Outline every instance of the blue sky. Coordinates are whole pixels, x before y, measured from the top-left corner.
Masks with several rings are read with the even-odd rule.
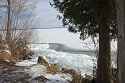
[[[36,17],[39,18],[40,18],[40,28],[45,28],[58,27],[62,27],[62,21],[57,18],[57,15],[61,15],[57,10],[50,6],[49,2],[52,2],[52,0],[36,0],[38,1],[36,11],[35,9]]]

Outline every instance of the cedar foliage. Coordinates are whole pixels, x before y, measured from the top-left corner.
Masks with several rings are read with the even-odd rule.
[[[54,2],[49,4],[58,10],[56,11],[58,11],[63,14],[63,16],[59,16],[58,14],[58,17],[60,20],[61,18],[64,26],[68,26],[69,27],[69,31],[72,32],[77,33],[75,32],[80,32],[80,38],[84,40],[84,39],[88,37],[88,36],[95,37],[98,35],[98,26],[100,19],[101,21],[102,16],[104,16],[106,18],[107,22],[110,27],[110,37],[113,39],[115,39],[117,35],[115,34],[117,34],[116,21],[116,9],[115,0],[54,0],[52,1]]]

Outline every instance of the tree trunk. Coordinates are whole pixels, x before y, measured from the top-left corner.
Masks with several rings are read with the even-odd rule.
[[[116,0],[117,4],[116,9],[117,7],[117,18],[118,32],[118,48],[117,63],[117,83],[125,83],[125,1],[123,0]]]
[[[7,28],[6,39],[7,43],[10,43],[10,34],[11,36],[10,32],[11,24],[10,11],[10,0],[7,0],[8,4],[7,9],[7,17],[8,15],[7,24]]]
[[[109,24],[108,26],[107,22],[105,18],[102,18],[99,23],[99,27],[98,25],[99,29],[99,55],[97,63],[97,83],[113,83],[112,80],[111,75],[112,77],[111,72],[111,63],[110,48],[110,39],[109,32],[110,34]]]
[[[8,15],[7,22],[7,30],[6,37],[6,41],[8,45],[8,47],[11,53],[11,55],[14,55],[14,51],[16,50],[13,49],[13,45],[11,37],[11,12],[10,14],[11,8],[11,0],[7,0],[8,5],[7,8],[7,17]]]

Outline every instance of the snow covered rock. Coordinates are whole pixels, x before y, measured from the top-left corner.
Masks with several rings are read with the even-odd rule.
[[[49,66],[49,64],[43,56],[39,56],[38,59],[38,63],[45,66]]]
[[[60,72],[60,66],[58,62],[57,64],[51,65],[53,66],[48,66],[47,68],[48,72],[52,74],[57,74],[55,73]]]
[[[68,73],[72,75],[73,81],[72,79],[71,83],[81,83],[82,79],[82,77],[80,73],[74,69],[72,69],[62,68],[62,72],[64,73]]]

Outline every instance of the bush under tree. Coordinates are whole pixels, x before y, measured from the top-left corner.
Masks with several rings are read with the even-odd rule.
[[[0,33],[2,38],[5,42],[7,46],[5,47],[10,51],[12,56],[15,56],[21,59],[25,59],[31,55],[32,53],[28,46],[33,41],[35,37],[34,38],[35,30],[34,32],[33,28],[37,28],[38,27],[38,23],[37,18],[35,21],[34,18],[34,12],[33,12],[36,7],[36,3],[35,0],[0,0],[0,9],[2,12],[0,14],[1,18],[0,16],[0,20],[2,23],[0,25],[0,29],[1,29]]]

